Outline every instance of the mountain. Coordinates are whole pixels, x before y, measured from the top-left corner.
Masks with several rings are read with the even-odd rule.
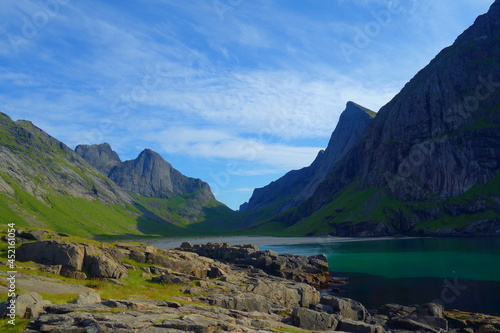
[[[341,114],[337,126],[333,132],[326,150],[319,152],[317,157],[311,165],[302,169],[289,172],[279,179],[260,189],[255,189],[253,194],[248,203],[243,204],[240,208],[240,211],[249,212],[260,210],[270,216],[281,212],[287,209],[294,207],[311,196],[333,166],[338,161],[351,149],[365,132],[367,127],[376,115],[373,111],[367,109],[353,102],[348,102],[345,111]]]
[[[170,199],[182,195],[198,191],[203,193],[208,199],[215,199],[208,184],[198,179],[187,177],[174,168],[157,153],[149,149],[143,150],[136,159],[123,162],[122,163],[117,153],[112,150],[109,144],[104,143],[97,145],[79,145],[75,148],[75,152],[82,156],[87,162],[102,172],[121,187],[138,195],[150,197]]]
[[[75,149],[87,162],[105,174],[120,187],[130,192],[141,205],[156,216],[180,225],[184,226],[204,220],[207,215],[211,215],[217,219],[217,214],[213,214],[214,209],[218,210],[222,216],[231,215],[231,210],[219,202],[214,197],[208,184],[199,179],[187,177],[174,168],[157,153],[149,149],[143,150],[136,159],[123,162],[107,143],[96,145],[78,145]],[[217,228],[209,223],[207,228]],[[230,225],[230,221],[222,219]],[[202,228],[199,224],[196,228]]]
[[[6,114],[0,113],[0,215],[5,223],[14,223],[19,227],[38,227],[81,236],[110,239],[115,237],[124,238],[130,236],[160,235],[164,236],[197,235],[209,233],[217,233],[221,230],[230,230],[232,211],[224,205],[215,200],[207,184],[199,180],[183,176],[157,154],[149,150],[144,151],[135,161],[122,162],[108,144],[87,147],[79,146],[77,150],[79,154],[28,121],[23,120],[13,121]],[[129,178],[139,181],[145,179],[147,186],[134,193],[134,188],[124,181],[123,188],[103,174],[116,168],[121,169],[112,173],[125,178],[125,171],[130,171]],[[157,176],[152,170],[166,171],[171,178]],[[151,194],[159,194],[159,198],[148,197],[148,189]],[[79,153],[89,160],[96,168],[90,165]]]
[[[28,121],[12,121],[6,114],[0,113],[0,214],[5,223],[14,223],[18,226],[33,226],[47,228],[71,233],[77,229],[82,234],[94,234],[131,233],[135,231],[139,212],[131,208],[132,198],[129,194],[92,167],[68,147]]]
[[[149,149],[144,149],[135,160],[124,162],[112,168],[108,177],[114,181],[122,187],[137,194],[148,197],[165,198],[169,199],[192,192],[203,192],[208,199],[215,199],[208,184],[198,179],[191,178],[185,176],[175,169],[158,154]]]
[[[284,235],[331,234],[343,236],[366,236],[396,234],[485,235],[500,233],[500,1],[496,0],[487,13],[477,18],[474,24],[455,40],[453,45],[443,50],[403,88],[399,94],[379,111],[364,135],[345,156],[330,169],[312,195],[298,205],[256,226],[268,230],[280,230]]]
[[[112,150],[111,146],[107,142],[99,145],[79,145],[75,148],[75,152],[88,162],[91,165],[101,172],[105,175],[109,175],[110,170],[115,166],[121,163],[121,160],[116,152]]]

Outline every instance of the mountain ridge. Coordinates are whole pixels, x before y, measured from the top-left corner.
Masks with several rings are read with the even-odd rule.
[[[296,206],[301,202],[309,198],[324,178],[333,165],[343,157],[364,133],[368,125],[376,115],[376,113],[353,102],[348,101],[345,109],[339,117],[339,121],[330,138],[327,148],[319,152],[316,158],[310,166],[297,170],[291,171],[279,179],[264,187],[255,190],[248,203],[241,210],[247,212],[265,208],[276,201],[283,201],[277,207],[272,210],[271,214],[277,214]]]
[[[361,140],[328,173],[311,197],[289,210],[267,221],[260,221],[260,225],[275,225],[274,230],[280,230],[285,234],[329,234],[345,236],[378,236],[394,234],[435,234],[439,232],[445,235],[500,233],[500,196],[498,183],[500,164],[500,96],[498,92],[500,73],[500,1],[496,0],[487,13],[478,17],[472,26],[459,36],[453,44],[443,50],[425,67],[416,74],[390,102],[383,106]]]
[[[52,229],[61,232],[93,238],[136,237],[147,235],[165,236],[196,235],[209,232],[214,233],[221,229],[221,223],[227,223],[227,229],[231,226],[230,216],[232,211],[213,197],[208,186],[200,180],[193,180],[196,188],[188,189],[195,191],[179,193],[169,199],[148,197],[133,192],[120,186],[106,176],[103,172],[110,167],[109,162],[116,165],[120,159],[107,143],[96,148],[97,154],[81,147],[77,150],[81,153],[85,152],[101,170],[91,165],[77,153],[30,122],[23,120],[14,121],[7,115],[0,112],[0,214],[5,221],[23,227],[27,226]],[[170,165],[157,154],[150,152],[161,164]],[[182,180],[183,175],[175,171]]]

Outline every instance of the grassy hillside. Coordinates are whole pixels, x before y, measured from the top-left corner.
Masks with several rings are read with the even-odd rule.
[[[6,115],[0,113],[0,215],[4,223],[15,223],[20,227],[31,227],[45,228],[78,236],[103,239],[124,238],[169,237],[220,233],[232,229],[225,227],[231,224],[234,212],[214,199],[208,200],[195,192],[171,199],[159,199],[142,197],[125,191],[85,161],[70,148],[27,121],[13,121]],[[200,205],[204,208],[200,214]]]
[[[409,221],[418,212],[422,212],[439,209],[440,213],[438,218],[424,220],[411,227],[410,233],[418,234],[424,232],[446,229],[455,229],[465,227],[474,221],[498,218],[500,213],[493,208],[478,212],[471,209],[464,213],[453,214],[451,207],[462,207],[457,211],[465,207],[474,206],[475,202],[481,201],[490,202],[495,207],[500,185],[500,174],[484,185],[476,185],[461,195],[445,199],[437,199],[433,202],[401,202],[390,197],[384,189],[371,188],[360,190],[353,183],[345,189],[335,198],[314,214],[300,220],[296,223],[290,225],[287,221],[294,220],[295,216],[301,216],[300,206],[279,215],[271,219],[258,222],[248,230],[253,234],[261,235],[302,236],[336,234],[338,226],[348,224],[354,225],[364,222],[381,222],[386,224],[390,230],[400,230],[400,224],[403,217]]]

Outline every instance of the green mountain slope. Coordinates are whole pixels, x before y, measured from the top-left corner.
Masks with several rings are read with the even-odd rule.
[[[122,238],[129,237],[198,235],[209,232],[216,232],[221,220],[227,221],[232,211],[214,199],[206,203],[204,210],[196,215],[190,207],[199,205],[197,195],[187,195],[170,199],[157,199],[143,197],[124,190],[97,170],[91,166],[70,148],[27,121],[13,121],[6,115],[0,112],[0,215],[4,223],[16,223],[19,227],[28,226],[46,228],[79,236],[103,238]]]

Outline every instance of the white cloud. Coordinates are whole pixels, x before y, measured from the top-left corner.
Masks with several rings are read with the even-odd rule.
[[[317,147],[302,147],[290,146],[280,143],[269,143],[264,141],[260,141],[259,138],[251,139],[242,138],[224,131],[219,131],[210,129],[184,128],[172,128],[156,133],[151,133],[147,135],[148,139],[155,142],[166,154],[182,154],[200,158],[211,159],[221,159],[244,163],[251,162],[257,165],[265,165],[275,167],[272,169],[266,169],[246,170],[240,167],[233,171],[234,174],[247,176],[252,175],[270,174],[292,169],[300,168],[311,163],[314,159],[321,148]]]

